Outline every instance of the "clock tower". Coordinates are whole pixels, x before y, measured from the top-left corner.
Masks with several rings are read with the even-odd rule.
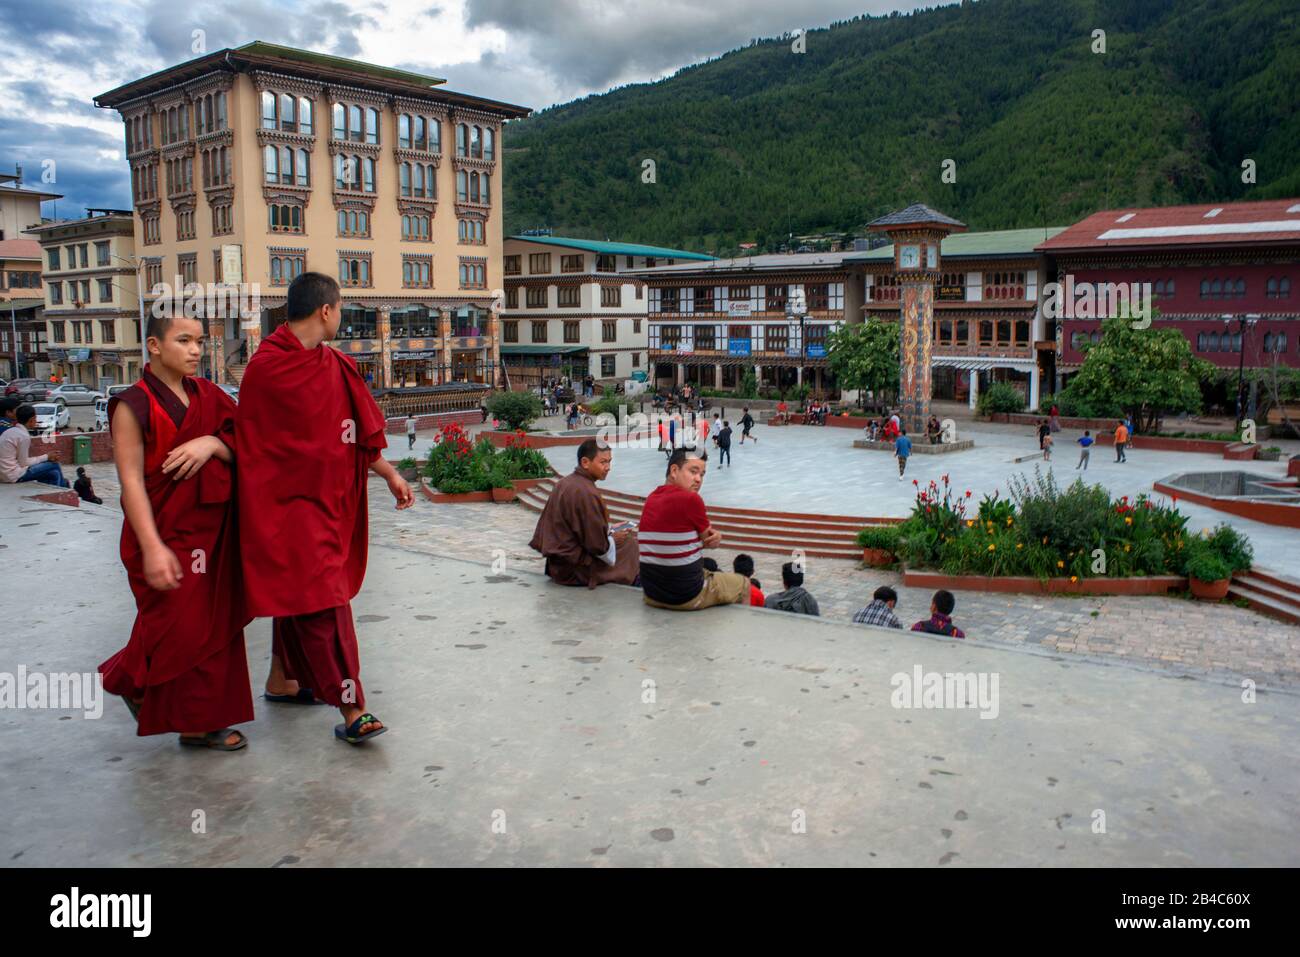
[[[966,225],[919,203],[880,218],[868,224],[868,229],[886,234],[893,241],[894,267],[900,286],[900,418],[911,436],[922,435],[930,415],[932,342],[934,311],[934,288],[941,272],[940,244],[949,233],[966,230]]]

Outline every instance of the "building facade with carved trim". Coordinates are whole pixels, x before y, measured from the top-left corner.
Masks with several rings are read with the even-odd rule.
[[[651,383],[660,386],[690,383],[703,388],[736,389],[747,370],[753,370],[759,386],[783,390],[804,383],[820,395],[838,394],[826,359],[828,335],[845,322],[859,321],[862,303],[862,276],[848,262],[850,252],[774,254],[657,267],[637,274],[647,283],[649,334],[648,348],[653,367]]]
[[[512,388],[531,388],[566,374],[577,380],[587,375],[606,385],[629,379],[649,378],[647,303],[643,278],[630,276],[629,271],[713,259],[705,254],[637,244],[544,236],[508,236],[504,251],[505,298],[501,350]]]
[[[39,241],[44,262],[45,322],[51,371],[65,381],[84,384],[93,388],[138,380],[143,364],[133,212],[126,210],[91,210],[86,218],[46,224],[26,231]]]
[[[215,284],[218,292],[204,303],[209,332],[208,374],[219,381],[237,380],[251,352],[284,318],[285,291],[293,278],[307,269],[333,275],[342,285],[343,317],[335,347],[352,356],[373,388],[398,388],[460,382],[500,383],[499,333],[491,295],[502,283],[501,125],[530,110],[443,89],[440,79],[256,41],[204,56],[139,79],[95,98],[98,106],[117,110],[124,123],[135,214],[135,233],[149,304],[158,283]],[[258,293],[257,310],[249,310],[251,290]]]
[[[1110,210],[1094,213],[1040,245],[1055,280],[1062,283],[1150,283],[1157,313],[1153,327],[1179,329],[1197,356],[1225,370],[1300,367],[1300,198]],[[1058,374],[1065,381],[1082,366],[1086,347],[1100,340],[1102,320],[1094,317],[1069,316],[1060,321]]]

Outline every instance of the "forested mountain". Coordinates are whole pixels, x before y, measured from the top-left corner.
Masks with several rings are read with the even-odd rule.
[[[549,109],[508,127],[504,136],[506,224],[510,232],[549,225],[558,234],[645,242],[727,254],[746,241],[774,250],[791,233],[854,232],[877,215],[919,200],[958,217],[975,230],[1069,223],[1100,207],[1300,195],[1300,15],[1295,0],[970,0],[905,16],[863,17],[807,33],[805,54],[792,53],[790,37],[761,40],[657,82],[628,86]],[[1242,183],[1241,162],[1255,160],[1257,184]],[[655,160],[657,183],[642,183],[644,159]],[[1106,53],[1092,53],[1094,29],[1105,29]],[[955,184],[941,180],[945,159],[955,160]]]

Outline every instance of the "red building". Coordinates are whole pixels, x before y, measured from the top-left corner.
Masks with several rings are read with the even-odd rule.
[[[1226,369],[1271,367],[1273,363],[1300,368],[1300,199],[1292,199],[1111,210],[1095,213],[1036,247],[1046,256],[1048,277],[1064,284],[1068,275],[1074,283],[1150,283],[1158,315],[1152,326],[1178,328],[1198,356]],[[1056,377],[1067,377],[1083,364],[1082,343],[1100,339],[1101,319],[1058,319]]]

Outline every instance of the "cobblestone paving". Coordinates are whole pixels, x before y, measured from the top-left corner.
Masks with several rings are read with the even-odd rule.
[[[1170,597],[1068,597],[984,594],[959,590],[954,618],[970,639],[996,644],[1034,646],[1047,652],[1077,655],[1109,662],[1128,662],[1182,674],[1203,675],[1236,682],[1247,676],[1263,687],[1300,687],[1300,629],[1229,603],[1211,604]],[[383,484],[371,481],[371,540],[429,553],[538,572],[542,570],[541,558],[528,547],[537,515],[519,505],[435,505],[420,496],[414,509],[397,513]],[[849,621],[878,585],[889,584],[899,592],[898,616],[905,626],[928,615],[930,591],[902,587],[899,573],[864,568],[850,561],[808,559],[806,586],[819,601],[823,617]],[[116,508],[119,491],[111,462],[87,467],[105,506]],[[756,575],[767,594],[780,589],[781,555],[755,553]],[[736,552],[723,548],[710,553],[728,570]],[[428,587],[438,590],[446,584],[431,580]]]

